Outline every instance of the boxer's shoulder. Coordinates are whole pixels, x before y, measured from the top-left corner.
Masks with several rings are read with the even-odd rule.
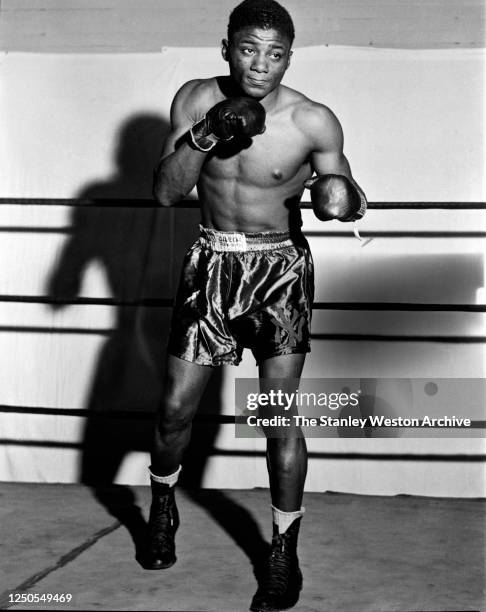
[[[219,90],[217,86],[216,78],[209,78],[205,79],[195,79],[188,81],[182,85],[176,94],[172,105],[175,112],[185,115],[195,121],[199,120],[206,112],[210,108],[221,99],[221,93],[218,98]]]
[[[299,130],[310,139],[320,141],[323,137],[327,140],[342,140],[342,129],[339,121],[331,109],[325,105],[314,101],[304,96],[296,106],[293,113],[293,121]]]
[[[338,119],[331,109],[325,105],[314,101],[298,91],[281,85],[280,104],[279,112],[284,112],[288,117],[294,126],[308,139],[315,141],[319,141],[323,138],[329,140],[342,139],[342,130]]]

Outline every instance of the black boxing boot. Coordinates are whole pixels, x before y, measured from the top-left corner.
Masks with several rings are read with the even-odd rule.
[[[251,604],[250,610],[254,612],[275,612],[289,609],[296,605],[299,598],[303,580],[299,565],[297,554],[297,541],[301,518],[297,518],[283,534],[279,534],[277,525],[273,524],[273,536],[270,555],[269,555],[261,582]]]
[[[175,534],[179,525],[179,515],[175,500],[174,487],[166,484],[156,482],[151,480],[152,500],[149,519],[148,532],[148,540],[142,564],[145,569],[156,570],[165,569],[170,567],[176,562],[175,545]]]

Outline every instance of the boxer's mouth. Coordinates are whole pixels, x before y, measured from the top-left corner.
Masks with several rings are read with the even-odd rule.
[[[268,82],[265,80],[257,79],[251,78],[253,77],[248,77],[247,80],[252,84],[258,87],[266,86],[264,85]]]

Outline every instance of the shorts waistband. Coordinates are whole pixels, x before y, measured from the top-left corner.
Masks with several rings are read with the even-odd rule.
[[[203,244],[215,251],[225,252],[227,251],[240,252],[273,250],[294,245],[289,231],[271,231],[250,233],[231,231],[221,231],[203,227],[199,224],[200,234],[200,239]]]

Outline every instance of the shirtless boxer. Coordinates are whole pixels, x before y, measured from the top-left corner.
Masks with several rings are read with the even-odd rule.
[[[310,189],[314,210],[319,219],[351,221],[364,215],[367,199],[353,179],[343,149],[343,137],[340,123],[329,109],[280,83],[290,63],[294,29],[289,13],[274,0],[245,0],[232,11],[228,27],[228,39],[222,41],[222,53],[229,66],[229,76],[189,81],[176,93],[171,110],[171,129],[154,176],[154,195],[161,205],[170,206],[181,200],[197,185],[202,217],[200,237],[187,252],[174,308],[168,350],[163,398],[157,425],[151,467],[152,504],[149,521],[149,545],[143,565],[148,569],[164,569],[176,562],[174,538],[179,522],[174,493],[184,451],[190,438],[191,422],[214,366],[239,363],[243,347],[250,347],[255,357],[262,386],[266,379],[283,379],[282,391],[293,392],[308,350],[313,288],[312,257],[301,231],[299,204],[305,186]],[[298,531],[304,510],[301,506],[307,467],[307,452],[304,437],[267,437],[267,457],[273,517],[273,540],[263,579],[252,601],[251,611],[285,610],[296,604],[303,583],[296,552]]]

